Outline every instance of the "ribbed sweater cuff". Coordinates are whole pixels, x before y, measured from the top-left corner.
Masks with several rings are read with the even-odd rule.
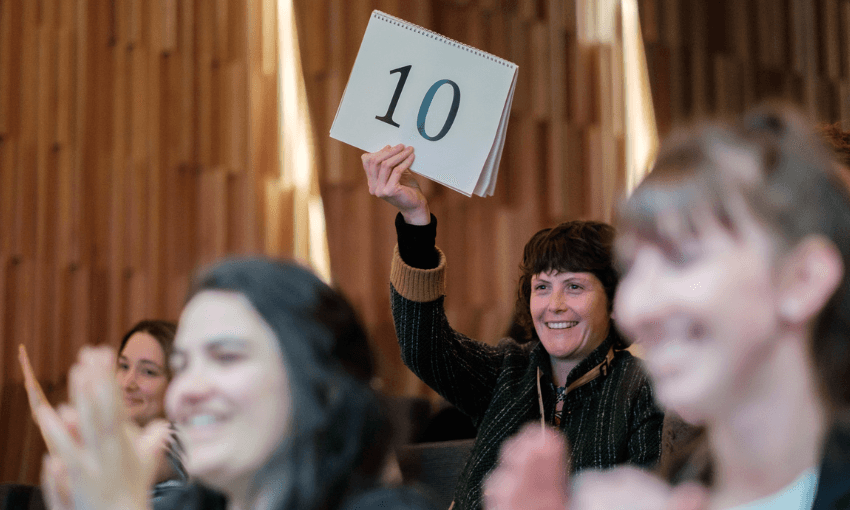
[[[439,255],[439,263],[437,267],[432,269],[420,269],[412,267],[404,263],[400,256],[397,244],[393,252],[390,280],[394,288],[402,297],[415,302],[425,302],[434,301],[445,294],[445,274],[446,260],[442,251],[435,247]]]

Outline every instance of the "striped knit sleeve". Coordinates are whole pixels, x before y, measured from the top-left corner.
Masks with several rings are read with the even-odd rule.
[[[424,270],[410,267],[401,260],[396,249],[393,258],[391,277],[391,296],[392,312],[403,361],[417,376],[446,399],[472,418],[476,423],[483,415],[492,398],[504,355],[504,350],[472,340],[451,328],[444,312],[444,276],[446,264],[444,255],[440,251],[440,262],[437,268]]]
[[[166,497],[174,491],[182,491],[188,482],[188,475],[183,463],[184,451],[175,427],[171,424],[171,432],[165,455],[165,459],[168,463],[171,470],[171,476],[167,479],[156,484],[152,487],[151,494],[151,499],[155,503]]]
[[[628,444],[630,458],[629,462],[640,467],[651,469],[655,467],[660,457],[661,451],[662,429],[664,417],[663,412],[656,403],[651,384],[646,374],[640,367],[640,361],[634,360],[635,364],[628,380],[623,383],[634,385],[633,400],[631,407],[631,414]]]

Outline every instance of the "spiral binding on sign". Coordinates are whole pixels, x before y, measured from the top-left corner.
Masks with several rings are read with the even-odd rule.
[[[371,16],[386,22],[412,31],[430,38],[441,41],[445,43],[464,50],[486,59],[490,60],[510,68],[516,67],[515,64],[491,54],[447,37],[420,26],[400,19],[378,10],[374,10]]]

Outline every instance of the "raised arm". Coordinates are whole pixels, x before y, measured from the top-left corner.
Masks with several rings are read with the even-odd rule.
[[[39,410],[43,410],[42,412],[52,415],[57,421],[61,420],[57,413],[49,403],[41,387],[36,378],[33,370],[26,350],[22,343],[19,347],[19,363],[24,376],[24,383],[32,415],[41,432],[50,453],[55,453],[55,448],[51,442],[49,437],[44,434],[42,423],[39,419]]]
[[[414,157],[413,148],[399,145],[361,156],[370,193],[386,201],[398,209],[400,213],[396,219],[398,250],[393,259],[391,273],[393,315],[403,361],[418,376],[438,393],[475,419],[483,413],[491,397],[501,365],[503,355],[500,350],[469,339],[455,332],[449,325],[444,313],[442,301],[445,263],[435,245],[436,219],[431,213],[426,199],[409,169]]]

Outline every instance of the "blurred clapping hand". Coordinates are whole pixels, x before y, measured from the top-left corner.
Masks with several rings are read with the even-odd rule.
[[[148,491],[155,475],[155,469],[165,450],[169,435],[168,422],[156,419],[143,429],[128,419],[114,374],[115,352],[109,347],[83,347],[75,364],[69,374],[69,392],[70,404],[54,409],[49,404],[35,378],[25,351],[21,346],[19,357],[24,374],[27,393],[34,417],[47,444],[49,453],[43,458],[42,483],[45,502],[53,510],[89,509],[93,510],[132,509],[148,508]]]
[[[571,487],[568,478],[568,448],[564,437],[554,430],[530,425],[505,442],[500,454],[499,462],[485,482],[484,502],[486,510],[701,510],[708,508],[708,492],[703,486],[688,483],[673,488],[647,471],[631,467],[621,467],[605,471],[591,471],[577,475]]]

